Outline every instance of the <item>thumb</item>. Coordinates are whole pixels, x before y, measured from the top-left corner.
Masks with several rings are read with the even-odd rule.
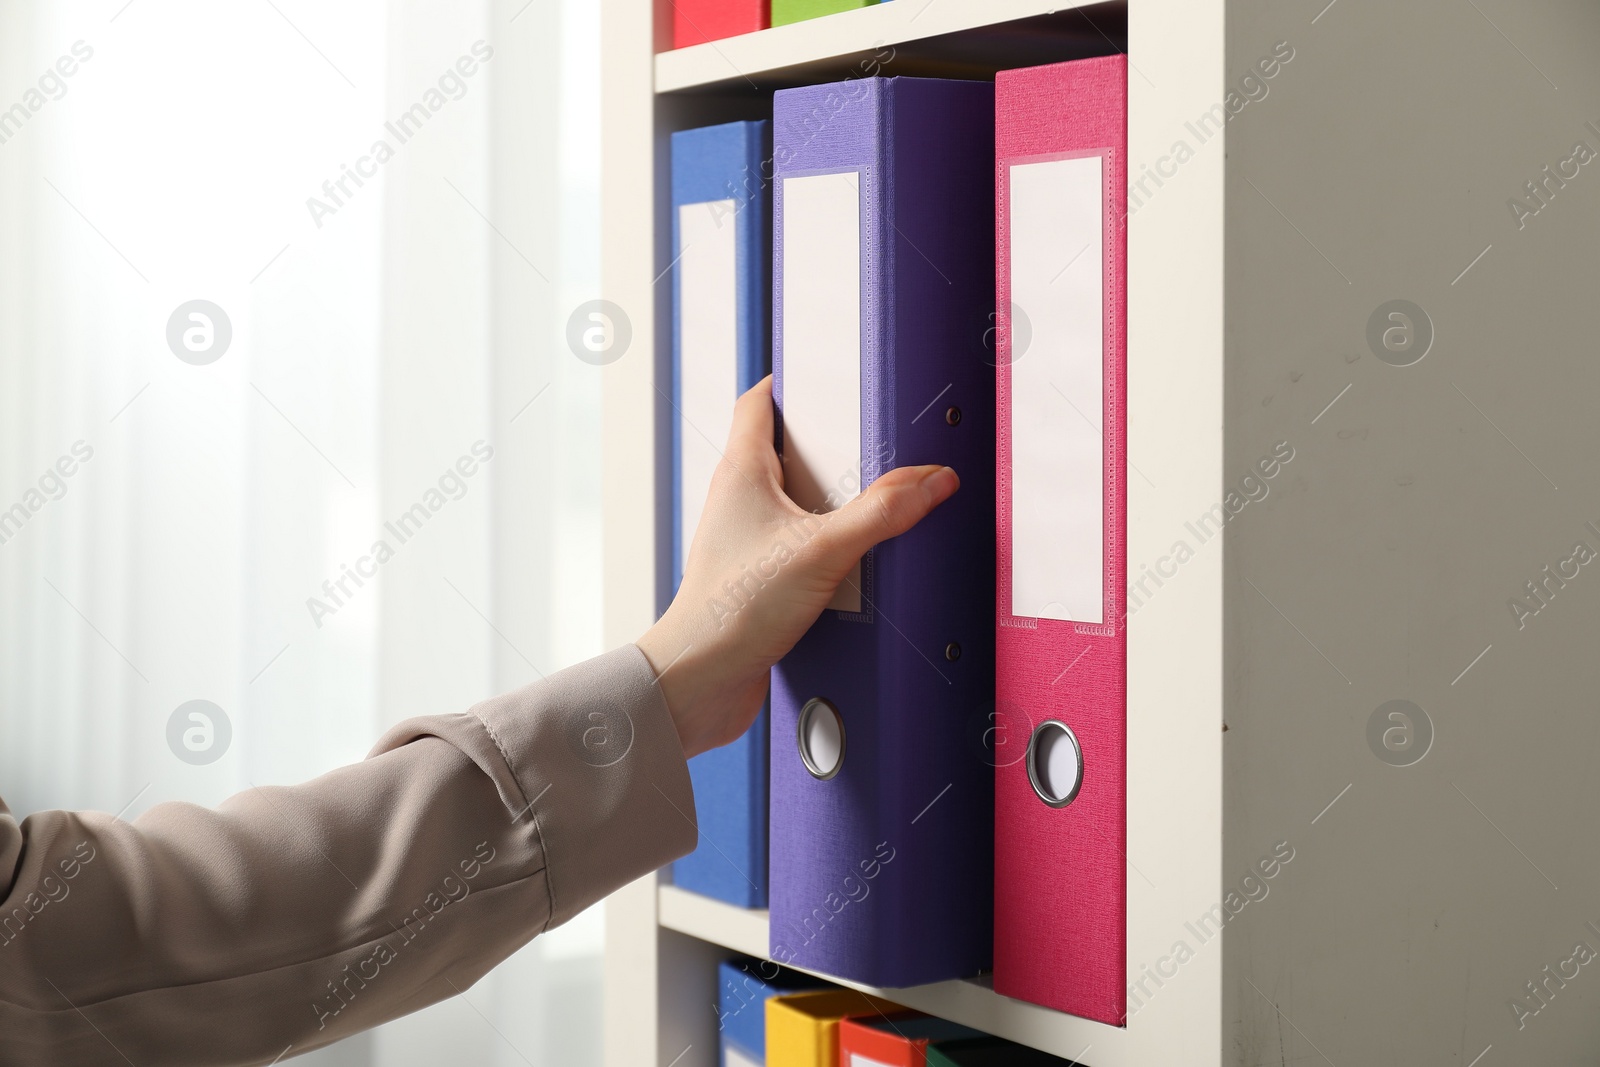
[[[936,465],[896,468],[879,477],[866,491],[833,514],[828,527],[830,539],[840,552],[848,554],[853,563],[878,543],[908,531],[959,489],[959,479],[951,468]]]

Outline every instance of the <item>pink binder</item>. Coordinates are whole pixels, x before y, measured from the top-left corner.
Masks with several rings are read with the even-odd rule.
[[[1126,659],[1125,655],[1126,311],[1127,63],[1120,55],[998,73],[996,80],[997,314],[997,603],[995,938],[994,987],[997,992],[1114,1025],[1125,1022],[1126,942]]]

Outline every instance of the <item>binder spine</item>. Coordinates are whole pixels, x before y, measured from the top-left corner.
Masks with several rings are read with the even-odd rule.
[[[999,532],[996,613],[997,665],[996,722],[1007,740],[996,754],[996,882],[994,987],[997,992],[1114,1025],[1126,1019],[1126,340],[1126,56],[1111,56],[1014,71],[997,75],[996,203],[997,207],[997,525]],[[1068,489],[1032,493],[1028,546],[1054,543],[1101,577],[1098,590],[1047,576],[1040,587],[1065,593],[1041,592],[1028,604],[1014,603],[1014,588],[1025,584],[1017,477],[1023,452],[1015,430],[1022,410],[1043,411],[1013,380],[1023,375],[1036,393],[1048,385],[1033,380],[1047,364],[1065,380],[1097,355],[1104,364],[1084,390],[1102,392],[1101,410],[1087,412],[1101,457],[1100,530],[1052,526]],[[1012,218],[1011,188],[1022,168],[1054,165],[1048,174],[1076,203],[1038,207],[1039,184],[1028,186],[1045,223],[1059,225],[1074,212],[1098,207],[1098,256],[1078,267],[1096,269],[1102,326],[1097,345],[1072,332],[1086,316],[1054,317],[1050,308],[1016,303],[1023,282],[1064,301],[1075,284],[1068,272],[1076,248],[1060,249],[1062,281],[1012,278],[1013,250],[1041,220]],[[1034,759],[1048,738],[1062,744],[1068,732],[1079,756],[1075,793],[1057,795],[1042,782],[1052,771]],[[1034,563],[1050,571],[1035,547],[1027,547]],[[1078,425],[1069,410],[1056,426]]]
[[[771,125],[765,121],[752,121],[680,131],[672,135],[671,245],[675,259],[673,274],[672,445],[672,590],[681,583],[683,565],[689,546],[684,539],[682,476],[687,434],[697,433],[683,423],[684,354],[681,336],[683,281],[678,265],[684,252],[679,209],[687,204],[731,202],[731,207],[716,208],[716,223],[734,228],[738,260],[736,274],[737,339],[736,376],[730,387],[735,397],[757,384],[770,370],[771,173]],[[720,450],[723,441],[711,442]]]
[[[699,501],[685,502],[685,459],[687,447],[721,450],[723,440],[705,441],[705,435],[723,436],[724,428],[685,424],[685,361],[706,357],[706,352],[684,351],[684,269],[689,251],[681,225],[681,208],[708,205],[697,221],[713,236],[696,238],[711,242],[731,234],[734,252],[733,291],[725,294],[735,310],[734,351],[725,384],[726,417],[730,417],[733,400],[767,373],[768,360],[769,172],[767,161],[770,126],[765,122],[743,122],[678,132],[672,137],[672,218],[674,337],[671,424],[673,428],[673,589],[680,584],[690,531]],[[698,849],[673,865],[673,881],[682,887],[743,907],[764,907],[767,902],[768,711],[764,708],[749,731],[734,744],[702,754],[689,762],[701,834]]]
[[[773,959],[839,975],[879,973],[884,965],[879,933],[860,920],[861,909],[889,875],[898,852],[879,836],[878,789],[863,769],[878,763],[877,722],[861,710],[877,703],[879,690],[878,635],[868,606],[877,598],[873,552],[862,562],[860,612],[827,611],[773,672],[772,684],[770,858],[772,891],[769,900],[770,950]],[[864,466],[881,446],[874,441],[881,422],[874,402],[880,323],[883,165],[880,143],[882,81],[859,80],[781,91],[774,95],[773,364],[780,454],[792,455],[783,420],[789,399],[784,360],[807,358],[785,348],[785,183],[791,179],[833,174],[851,175],[857,185],[860,225],[860,463]],[[800,711],[816,695],[835,702],[845,723],[846,741],[841,775],[827,782],[815,780],[797,755]],[[831,470],[819,480],[834,484],[848,472]]]
[[[887,987],[978,973],[990,960],[992,797],[989,770],[965,735],[993,686],[992,572],[971,562],[992,557],[992,377],[981,353],[982,323],[991,306],[992,88],[984,83],[905,78],[855,81],[778,92],[775,99],[774,368],[780,419],[787,408],[785,361],[816,358],[784,347],[785,182],[829,174],[852,173],[859,186],[861,238],[860,478],[863,486],[896,465],[938,462],[953,466],[965,488],[915,530],[873,549],[861,570],[859,611],[827,611],[773,674],[771,951],[776,959]],[[829,700],[843,725],[845,755],[836,775],[823,778],[808,770],[798,751],[802,712],[814,698]],[[945,413],[954,407],[971,414],[971,422]]]

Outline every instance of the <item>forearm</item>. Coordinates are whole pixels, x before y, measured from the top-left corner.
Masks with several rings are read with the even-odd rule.
[[[458,715],[411,720],[387,734],[367,760],[298,787],[248,789],[213,811],[176,803],[156,807],[130,825],[103,815],[47,812],[17,823],[0,816],[0,879],[11,878],[0,920],[0,1063],[268,1063],[287,1049],[290,1056],[456,994],[535,935],[694,846],[693,802],[679,739],[642,653],[629,646]]]

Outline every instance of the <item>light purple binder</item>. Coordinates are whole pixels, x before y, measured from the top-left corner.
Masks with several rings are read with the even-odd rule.
[[[916,529],[873,550],[845,590],[844,609],[827,611],[772,675],[770,948],[774,959],[880,986],[903,986],[974,974],[991,964],[993,770],[982,749],[994,684],[994,368],[987,342],[994,308],[993,86],[983,82],[898,78],[861,80],[779,91],[774,100],[774,371],[787,489],[803,507],[826,510],[894,466],[941,462],[957,470],[963,489]],[[859,394],[859,446],[845,435],[854,473],[841,453],[838,433]],[[859,210],[858,247],[847,244],[841,214]],[[839,366],[839,348],[852,348],[859,329],[860,368]],[[816,413],[842,396],[844,410]]]

